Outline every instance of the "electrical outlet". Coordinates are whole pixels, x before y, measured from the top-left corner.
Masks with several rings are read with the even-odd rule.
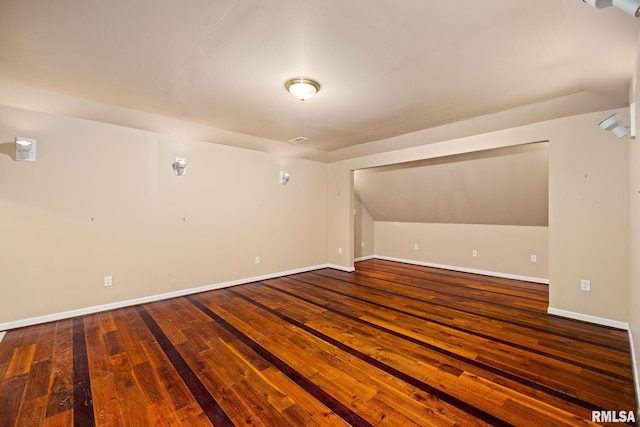
[[[256,256],[255,259],[255,264],[260,264],[260,256]]]
[[[338,248],[338,254],[342,254],[343,252],[342,248]]]
[[[363,240],[361,243],[361,247],[364,248],[365,247],[365,243]]]
[[[478,251],[476,250],[472,250],[472,257],[477,257],[478,255]]]
[[[536,263],[537,261],[537,256],[535,255],[531,255],[531,259],[530,257],[532,263]]]
[[[590,286],[590,280],[581,280],[581,291],[588,292],[590,292],[591,291]]]
[[[414,245],[414,250],[419,250],[419,244],[417,243],[415,244]]]
[[[105,287],[109,287],[112,286],[113,282],[113,280],[112,276],[104,276],[104,285]]]

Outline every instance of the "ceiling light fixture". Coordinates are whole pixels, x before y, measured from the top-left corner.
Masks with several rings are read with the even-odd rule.
[[[285,89],[295,98],[299,100],[304,101],[309,99],[313,97],[320,89],[320,84],[317,82],[311,79],[301,77],[297,77],[289,80],[285,84]]]
[[[635,17],[640,17],[640,0],[582,0],[586,3],[594,7],[599,8],[606,8],[604,7],[614,6]]]

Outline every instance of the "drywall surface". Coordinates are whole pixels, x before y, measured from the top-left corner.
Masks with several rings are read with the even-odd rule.
[[[463,224],[439,224],[396,222],[381,222],[375,221],[375,255],[393,258],[397,258],[439,265],[543,280],[548,279],[548,227]],[[536,262],[530,262],[533,254],[536,258]]]
[[[360,259],[370,257],[375,254],[375,238],[374,221],[367,209],[362,204],[359,199],[355,198],[354,219],[354,255],[355,259]]]
[[[616,138],[611,132],[602,131],[597,125],[602,119],[615,112],[627,118],[629,109],[623,108],[547,121],[525,126],[452,140],[441,141],[414,147],[335,162],[329,165],[328,226],[328,262],[348,268],[353,265],[353,259],[344,254],[353,254],[353,215],[349,215],[353,206],[353,170],[427,159],[549,140],[549,258],[550,304],[552,308],[628,323],[629,269],[629,179],[628,140]],[[579,285],[582,279],[591,280],[591,292],[582,292]],[[421,131],[401,137],[414,142],[421,138]],[[334,250],[339,247],[349,247],[340,255]]]
[[[0,233],[3,243],[0,247],[0,282],[4,291],[0,303],[0,323],[112,303],[326,263],[327,208],[327,164],[102,123],[4,106],[0,106]],[[16,136],[37,138],[37,162],[15,161],[14,140]],[[176,176],[171,166],[176,157],[185,157],[188,163],[185,176]],[[285,169],[292,177],[286,186],[278,184],[278,172]],[[114,285],[105,288],[103,276],[112,276]]]

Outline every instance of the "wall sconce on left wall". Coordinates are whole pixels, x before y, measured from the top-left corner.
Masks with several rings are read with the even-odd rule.
[[[179,176],[183,176],[186,174],[186,170],[187,162],[185,158],[176,157],[174,163],[173,162],[173,167],[175,175]]]
[[[20,137],[16,137],[15,139],[16,161],[36,161],[36,139]]]
[[[290,178],[290,174],[285,171],[280,171],[279,174],[279,184],[284,185],[286,185],[288,182]]]

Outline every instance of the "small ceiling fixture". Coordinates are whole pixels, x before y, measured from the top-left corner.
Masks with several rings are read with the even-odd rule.
[[[297,77],[289,80],[285,84],[285,89],[295,98],[299,100],[304,101],[309,99],[313,97],[320,89],[320,84],[317,82],[311,79],[301,77]]]
[[[294,144],[306,141],[308,138],[301,136],[289,140],[288,142]]]
[[[594,7],[599,8],[606,8],[604,7],[614,6],[635,17],[640,17],[640,0],[582,0],[586,3]]]
[[[620,116],[616,113],[603,120],[599,125],[602,129],[611,131],[620,138],[624,137],[630,133],[630,128],[622,124],[622,120]]]

